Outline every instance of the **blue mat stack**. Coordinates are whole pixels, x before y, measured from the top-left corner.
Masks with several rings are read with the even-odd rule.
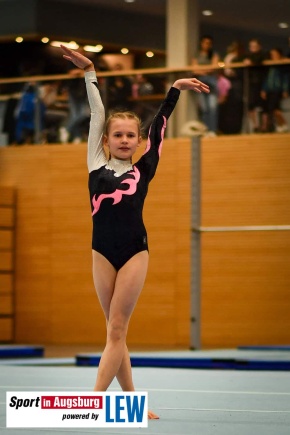
[[[237,350],[199,351],[177,352],[159,352],[131,353],[131,363],[133,367],[152,367],[200,369],[215,369],[238,370],[257,370],[290,371],[290,347],[281,349],[276,349],[269,352],[261,352],[257,351],[256,347],[247,347],[247,350],[244,347]],[[76,366],[98,366],[100,360],[101,354],[81,354],[76,356]]]
[[[44,348],[40,346],[22,345],[0,345],[0,359],[5,358],[5,359],[16,358],[36,358],[43,357],[44,355]]]

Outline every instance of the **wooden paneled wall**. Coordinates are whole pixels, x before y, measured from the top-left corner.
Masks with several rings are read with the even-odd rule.
[[[86,144],[73,145],[53,145],[10,147],[0,148],[0,185],[16,187],[17,195],[16,283],[16,342],[48,344],[90,344],[103,345],[105,337],[105,322],[93,286],[91,271],[91,215],[87,185]],[[190,230],[190,141],[186,139],[180,141],[166,140],[163,147],[162,156],[157,173],[150,186],[144,213],[144,218],[148,232],[150,255],[149,273],[142,293],[131,321],[128,340],[130,345],[167,347],[187,346],[189,342]]]
[[[105,324],[93,286],[91,274],[91,219],[87,185],[86,144],[74,145],[25,146],[0,148],[0,185],[16,187],[17,196],[16,279],[16,342],[47,344],[104,344]],[[201,232],[201,347],[229,347],[246,344],[290,344],[290,231],[238,231]],[[149,235],[150,257],[149,271],[145,286],[131,321],[128,340],[130,346],[173,347],[189,346],[190,306],[190,223],[191,198],[190,193],[190,139],[174,139],[165,141],[157,174],[150,186],[144,216]],[[290,135],[252,135],[252,136],[204,138],[201,147],[201,224],[202,228],[290,225]]]
[[[239,345],[268,344],[290,344],[290,231],[277,230],[268,231],[215,231],[202,233],[201,240],[202,270],[202,300],[201,307],[202,329],[202,347],[230,347]],[[204,139],[202,147],[202,196],[201,223],[202,227],[254,227],[290,225],[290,135],[272,135],[228,137]]]
[[[11,187],[0,187],[0,342],[10,342],[14,340],[15,319],[14,304],[14,275],[15,267],[14,262],[15,252],[14,248],[15,244],[15,190]]]

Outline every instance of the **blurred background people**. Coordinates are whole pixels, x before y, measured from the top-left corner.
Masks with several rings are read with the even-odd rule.
[[[142,126],[143,134],[147,136],[149,129],[153,117],[160,103],[160,100],[151,99],[150,96],[152,96],[155,91],[154,86],[148,78],[142,74],[138,74],[134,76],[132,84],[132,99],[133,103],[132,110],[138,115],[142,122]]]
[[[56,81],[44,83],[40,88],[40,93],[41,99],[45,106],[43,138],[43,141],[49,143],[56,143],[61,141],[61,135],[63,131],[67,122],[68,114],[68,107],[65,101],[67,98],[66,92],[63,96],[61,85],[60,87],[60,82]],[[68,142],[68,133],[66,133],[66,138],[63,142]]]
[[[262,85],[264,81],[266,73],[266,68],[262,65],[263,61],[267,58],[259,40],[254,38],[249,41],[248,48],[244,61],[244,65],[249,66],[248,73],[248,83],[244,84],[248,87],[247,103],[249,120],[251,124],[251,130],[254,132],[258,132],[265,131],[265,117],[263,117],[264,109],[264,101],[261,96]]]
[[[107,79],[107,106],[108,110],[132,110],[132,102],[129,100],[132,95],[132,82],[128,77],[121,75],[120,76],[116,75],[117,76],[109,77]],[[123,65],[118,63],[113,67],[112,71],[116,71],[116,73],[123,70]]]
[[[244,68],[230,68],[224,67],[224,76],[229,80],[231,84],[226,101],[224,103],[222,109],[222,127],[221,129],[223,134],[237,134],[241,133],[243,120],[244,106],[243,96],[244,92],[243,80],[244,72]],[[244,62],[245,50],[243,44],[238,41],[233,41],[227,48],[227,53],[224,58],[224,65]]]
[[[218,97],[218,129],[219,133],[224,134],[227,129],[227,118],[228,112],[230,108],[229,103],[229,96],[231,88],[231,83],[229,79],[225,75],[223,70],[219,70],[218,75],[217,83]]]
[[[264,108],[266,116],[266,127],[267,131],[287,132],[289,128],[281,110],[281,102],[283,98],[287,98],[289,95],[289,73],[287,65],[271,65],[269,68],[262,86],[261,96],[265,103]],[[270,60],[277,61],[277,62],[284,59],[284,57],[281,49],[277,48],[270,49]]]
[[[208,130],[207,135],[212,136],[216,135],[218,127],[218,99],[217,76],[216,71],[212,68],[206,69],[201,72],[196,71],[195,73],[198,77],[198,79],[207,84],[210,88],[210,94],[202,94],[198,95],[198,105],[202,122],[207,126]],[[219,55],[213,51],[213,39],[210,35],[205,35],[201,38],[200,43],[199,50],[196,56],[193,60],[193,65],[200,65],[202,66],[207,65],[216,67],[219,60]]]
[[[40,98],[38,92],[38,88],[35,83],[27,83],[24,87],[24,89],[15,111],[15,140],[18,145],[32,143],[34,143],[34,139],[37,128],[40,132],[44,129],[45,106],[43,102]],[[37,127],[37,122],[40,124]]]
[[[86,139],[85,135],[88,129],[90,113],[89,105],[86,96],[86,89],[84,83],[83,76],[83,72],[76,68],[70,68],[68,72],[73,78],[70,80],[68,80],[67,87],[68,96],[69,112],[69,116],[67,126],[66,128],[68,133],[68,141],[74,143],[79,143]],[[62,130],[62,141],[65,141],[65,132],[66,131]]]

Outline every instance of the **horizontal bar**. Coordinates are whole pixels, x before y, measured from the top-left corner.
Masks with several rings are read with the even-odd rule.
[[[217,227],[194,227],[192,228],[192,232],[232,232],[253,231],[290,231],[290,225],[263,225],[259,226],[239,226]]]

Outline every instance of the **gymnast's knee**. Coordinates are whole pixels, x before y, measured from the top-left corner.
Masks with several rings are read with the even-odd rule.
[[[126,338],[128,326],[127,328],[127,322],[121,319],[111,319],[108,321],[107,330],[107,340],[113,342],[115,342],[124,341]]]

